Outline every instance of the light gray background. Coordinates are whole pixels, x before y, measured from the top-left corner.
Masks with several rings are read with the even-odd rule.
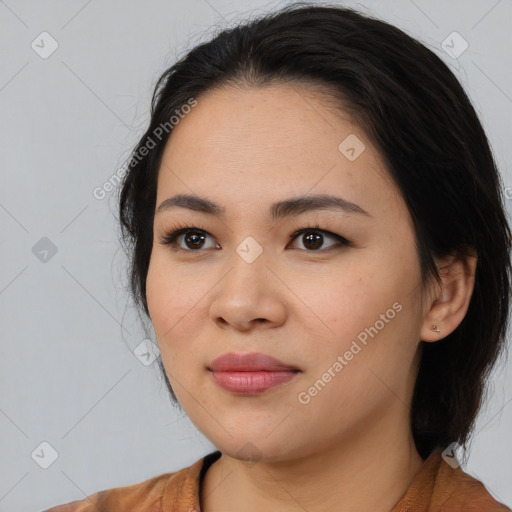
[[[137,483],[162,473],[176,471],[215,449],[176,408],[172,408],[155,363],[147,367],[131,352],[146,338],[132,307],[127,307],[125,259],[118,242],[115,193],[99,201],[92,194],[120,167],[147,125],[150,95],[158,75],[188,49],[207,37],[216,26],[227,26],[233,20],[281,6],[284,2],[214,0],[144,1],[40,1],[0,0],[0,48],[1,168],[0,211],[1,235],[0,298],[1,333],[0,406],[1,450],[0,511],[34,512],[112,487]],[[366,0],[363,5],[353,2],[340,2],[390,21],[424,42],[448,62],[467,90],[482,118],[507,187],[510,183],[512,90],[512,76],[510,67],[512,6],[510,0],[454,1],[401,0],[389,1]],[[466,471],[482,480],[494,497],[512,506],[512,359],[500,364],[494,374],[491,399],[480,417]],[[455,30],[470,44],[457,60],[443,52],[441,42]],[[30,46],[46,30],[60,45],[53,54],[44,60]],[[59,251],[43,263],[31,250],[43,237],[49,238]],[[44,440],[58,452],[58,458],[45,470],[35,460]]]

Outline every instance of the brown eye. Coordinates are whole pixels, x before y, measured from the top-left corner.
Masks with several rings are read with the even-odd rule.
[[[173,250],[179,251],[181,250],[191,252],[196,252],[201,249],[205,249],[204,243],[209,234],[202,230],[190,228],[183,228],[172,232],[171,233],[160,238],[159,242],[163,245],[170,245]],[[184,246],[179,244],[181,236],[184,244]]]
[[[347,240],[340,236],[320,229],[312,228],[304,228],[294,233],[291,237],[292,239],[297,238],[301,241],[306,251],[311,252],[319,252],[333,248],[350,244]],[[322,248],[326,238],[336,241],[335,243]]]
[[[183,227],[159,238],[160,245],[170,245],[173,251],[198,252],[209,249],[220,249],[219,245],[215,243],[210,247],[205,247],[205,240],[212,235],[201,229],[190,227]],[[297,231],[290,237],[290,241],[296,238],[302,242],[303,248],[298,249],[309,252],[323,252],[342,247],[351,245],[349,241],[339,235],[320,229],[315,226],[310,226]],[[325,247],[325,243],[326,239],[330,239],[335,242]]]
[[[201,248],[204,243],[205,238],[205,234],[200,232],[193,231],[189,231],[185,233],[183,239],[188,248],[192,248],[194,249]]]

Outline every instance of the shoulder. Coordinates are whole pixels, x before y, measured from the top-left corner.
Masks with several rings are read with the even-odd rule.
[[[439,465],[439,469],[436,476],[433,489],[431,505],[433,510],[448,511],[481,512],[511,512],[511,509],[494,498],[486,487],[482,482],[463,471],[461,467],[452,468],[449,464],[443,462]]]
[[[127,486],[113,488],[97,492],[83,499],[64,504],[46,510],[43,512],[98,512],[99,509],[103,512],[127,511],[162,512],[162,499],[168,486],[179,488],[184,480],[189,468],[185,468],[176,472],[163,474],[139,483]]]

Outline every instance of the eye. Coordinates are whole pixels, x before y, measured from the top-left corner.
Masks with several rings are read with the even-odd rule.
[[[341,236],[322,229],[317,225],[300,229],[293,233],[290,238],[292,240],[298,237],[298,238],[306,248],[307,252],[322,252],[343,246],[349,246],[350,242]],[[335,241],[335,243],[323,249],[318,250],[324,243],[325,237]]]
[[[169,245],[175,251],[198,252],[202,249],[219,249],[220,245],[213,243],[211,247],[205,247],[204,241],[210,236],[204,229],[188,226],[179,226],[179,229],[173,230],[169,233],[159,238],[159,243],[163,245]],[[322,229],[317,225],[302,228],[294,232],[290,237],[291,241],[303,234],[301,240],[306,249],[299,249],[309,252],[324,252],[333,248],[344,246],[350,246],[351,244],[348,240],[341,236]],[[336,242],[326,248],[320,249],[326,237]],[[184,245],[180,244],[181,240]]]
[[[170,245],[173,250],[178,251],[198,252],[199,249],[204,249],[204,241],[209,234],[205,231],[199,228],[195,228],[190,226],[184,226],[165,235],[159,238],[159,243],[163,245]],[[184,247],[179,244],[179,238],[183,235],[183,241],[186,245]],[[214,244],[214,248],[219,246]]]

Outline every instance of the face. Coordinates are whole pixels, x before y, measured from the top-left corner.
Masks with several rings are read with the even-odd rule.
[[[327,105],[318,94],[305,87],[278,85],[263,89],[221,88],[197,98],[198,104],[175,126],[165,149],[159,173],[153,244],[147,279],[147,301],[160,352],[170,382],[183,409],[199,430],[222,452],[234,457],[249,447],[264,460],[281,460],[342,446],[364,435],[385,436],[387,427],[408,422],[408,405],[415,379],[422,315],[420,308],[420,269],[414,243],[413,225],[405,203],[387,176],[379,154],[355,122]],[[289,379],[269,388],[244,394],[221,387],[208,367],[218,356],[227,353],[265,353],[296,369]],[[351,208],[278,208],[274,217],[269,213],[274,203],[310,196],[331,195],[356,205]],[[178,194],[199,196],[217,204],[225,213],[216,215],[176,205],[157,211],[162,202]],[[169,244],[162,243],[165,237],[181,228],[188,227]]]

